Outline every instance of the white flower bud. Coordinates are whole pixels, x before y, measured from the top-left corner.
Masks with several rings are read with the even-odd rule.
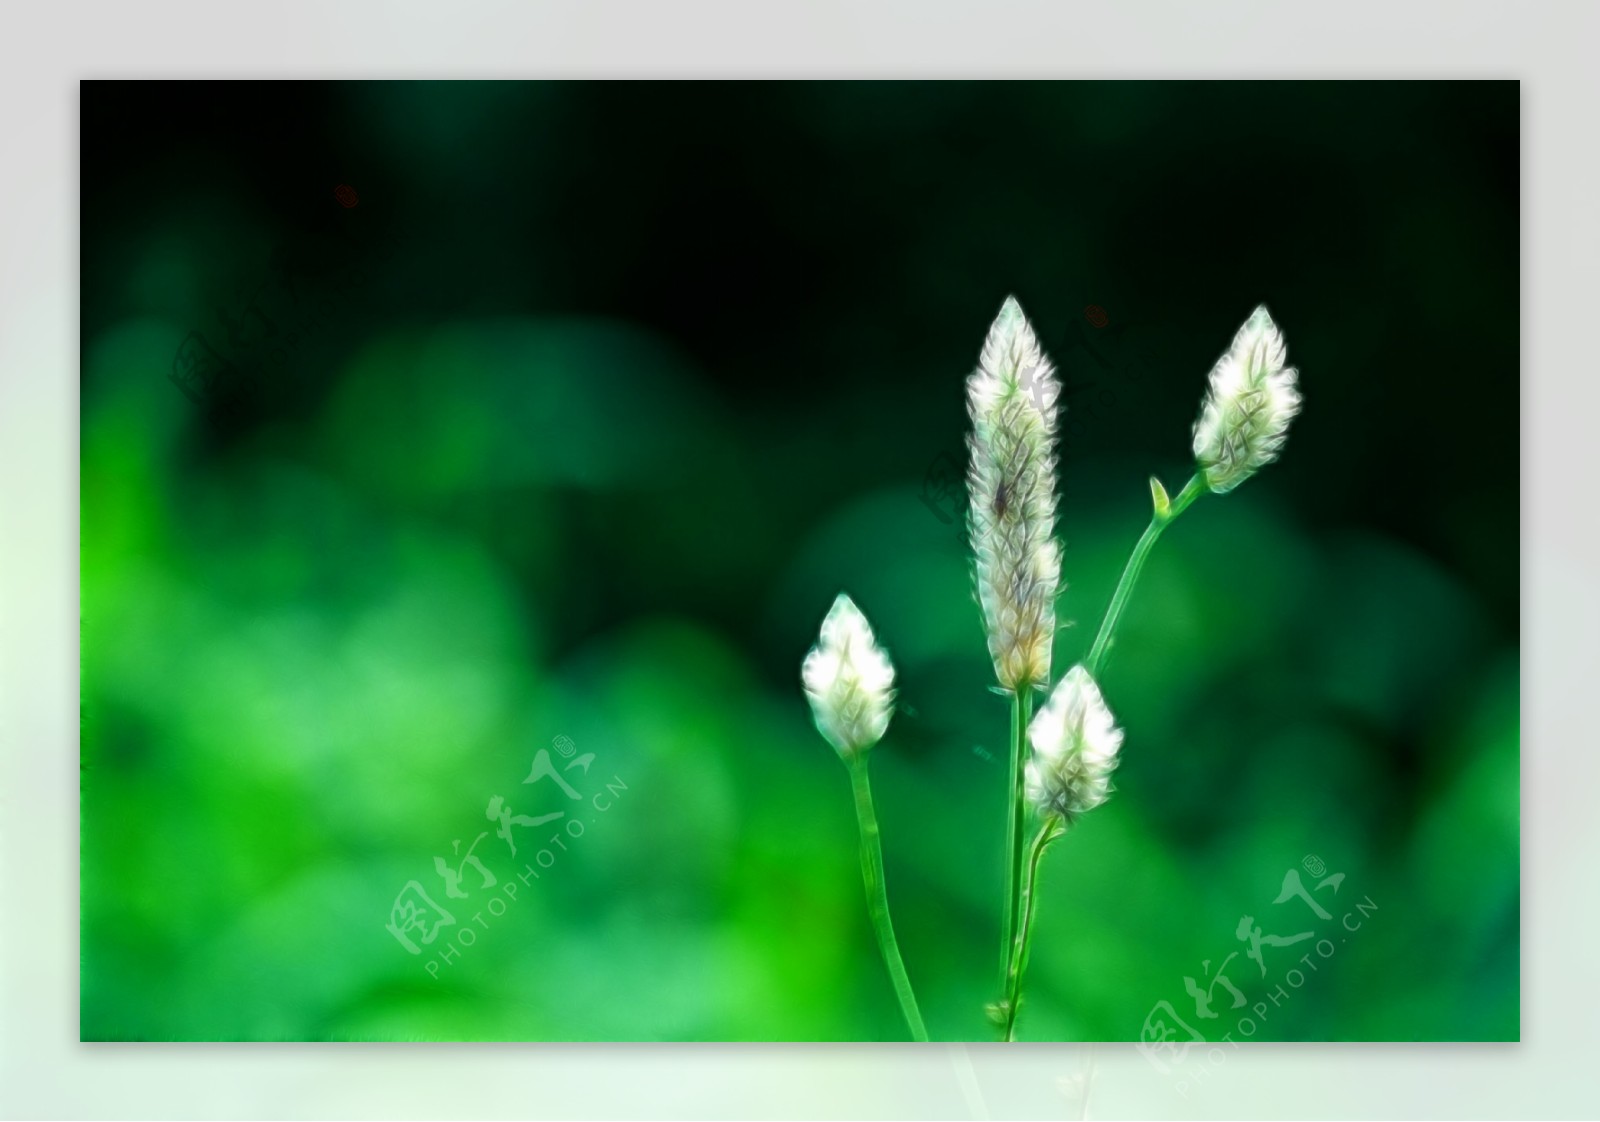
[[[1070,822],[1078,815],[1105,802],[1111,792],[1110,775],[1116,766],[1123,736],[1090,673],[1081,665],[1075,665],[1054,688],[1045,706],[1033,717],[1028,730],[1032,753],[1026,768],[1026,796],[1040,815],[1058,814]]]
[[[1054,437],[1059,383],[1016,299],[1008,297],[987,336],[976,372],[968,380],[969,410],[974,429],[970,437],[969,526],[976,563],[976,589],[999,685],[1011,691],[1048,684],[1055,623],[1055,601],[1060,585],[1060,557],[1054,534],[1055,506]]]
[[[818,644],[807,654],[802,667],[802,679],[819,732],[846,759],[873,746],[882,738],[888,726],[892,710],[894,670],[885,652],[876,642],[868,622],[850,598],[841,592],[822,623]]]
[[[1194,430],[1194,453],[1210,490],[1221,493],[1231,490],[1264,465],[1275,459],[1285,439],[1288,425],[1301,406],[1296,369],[1286,366],[1286,344],[1264,305],[1259,307],[1238,331],[1228,352],[1219,359],[1211,374],[1208,392]]]

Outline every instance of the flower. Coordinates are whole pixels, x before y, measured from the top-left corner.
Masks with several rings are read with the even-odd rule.
[[[1237,333],[1229,350],[1218,361],[1211,374],[1208,392],[1194,430],[1194,452],[1209,488],[1216,493],[1226,493],[1277,456],[1285,440],[1288,424],[1300,408],[1301,398],[1297,388],[1297,370],[1286,366],[1286,343],[1264,305],[1259,307]]]
[[[885,651],[877,644],[866,618],[848,596],[841,591],[822,623],[818,644],[807,654],[802,667],[802,680],[819,732],[846,760],[876,744],[886,732],[892,711],[894,671]]]
[[[972,431],[969,437],[969,529],[976,560],[975,583],[997,679],[1003,688],[1014,691],[1048,683],[1055,624],[1055,600],[1060,586],[1060,556],[1054,536],[1055,502],[1054,440],[1059,383],[1016,299],[1008,297],[988,333],[978,366],[967,382]]]
[[[1026,797],[1041,815],[1059,815],[1070,822],[1078,815],[1105,802],[1112,791],[1110,776],[1118,762],[1118,753],[1124,738],[1091,675],[1082,665],[1075,665],[1054,688],[1047,702],[1030,723],[1028,732],[1033,751],[1026,767]]]

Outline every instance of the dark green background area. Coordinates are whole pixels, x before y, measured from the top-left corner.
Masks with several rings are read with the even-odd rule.
[[[899,670],[900,710],[872,762],[892,901],[906,963],[936,1039],[985,1039],[998,955],[1006,733],[943,468],[963,460],[964,380],[1004,296],[1016,294],[1067,381],[1058,527],[1065,563],[1057,673],[1083,654],[1148,510],[1147,475],[1179,488],[1207,371],[1257,303],[1283,327],[1306,399],[1281,460],[1228,496],[1203,498],[1159,543],[1101,680],[1127,736],[1116,796],[1046,858],[1023,1039],[1133,1039],[1162,1000],[1210,1040],[1236,1027],[1225,986],[1201,1019],[1183,981],[1225,974],[1253,1007],[1257,1040],[1505,1040],[1519,1037],[1519,90],[1516,84],[87,84],[82,87],[82,1036],[87,1039],[900,1040],[903,1027],[866,918],[846,772],[812,728],[797,673],[829,602],[846,588],[869,616]],[[414,957],[384,928],[397,895],[414,880],[459,921]],[[191,401],[170,378],[180,351],[203,343],[226,367],[215,394]],[[522,778],[559,736],[596,760],[567,774],[582,800]],[[1344,880],[1317,893],[1331,920],[1278,896],[1286,871],[1314,858]],[[433,862],[489,831],[476,848],[496,887],[467,868],[466,899],[448,899]],[[520,815],[569,812],[506,849],[485,812],[496,794]],[[1269,934],[1325,938],[1264,950],[1264,978],[1234,933],[1247,914]]]

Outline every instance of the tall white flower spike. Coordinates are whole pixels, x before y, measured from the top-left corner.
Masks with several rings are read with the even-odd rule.
[[[1054,443],[1059,383],[1016,299],[1008,296],[986,339],[978,366],[967,382],[971,421],[969,484],[969,528],[976,561],[976,585],[991,655],[1000,685],[1011,692],[1048,684],[1055,623],[1055,600],[1060,586],[1060,555],[1054,536],[1055,500]]]
[[[1059,815],[1069,823],[1077,816],[1104,803],[1111,793],[1110,775],[1117,765],[1123,736],[1092,677],[1082,665],[1075,665],[1054,688],[1047,702],[1030,723],[1029,736],[1033,750],[1026,769],[1027,798],[1041,816]]]
[[[867,620],[850,598],[841,591],[822,623],[818,644],[807,654],[802,667],[802,680],[820,734],[847,760],[877,744],[887,730],[892,710],[894,670],[885,652],[877,643]]]
[[[1301,406],[1296,369],[1286,366],[1286,342],[1264,306],[1259,306],[1237,333],[1229,350],[1218,361],[1211,374],[1209,389],[1194,431],[1194,452],[1209,489],[1220,494],[1231,490],[1263,466],[1275,459],[1285,441],[1288,424]]]

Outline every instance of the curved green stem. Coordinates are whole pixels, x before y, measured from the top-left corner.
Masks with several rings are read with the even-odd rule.
[[[1019,897],[1025,805],[1024,790],[1024,766],[1027,747],[1027,732],[1032,706],[1031,688],[1025,685],[1012,695],[1009,764],[1007,845],[1006,858],[1006,905],[1000,960],[1000,982],[1003,991],[1007,981],[1012,947],[1016,936],[1020,904]]]
[[[1031,847],[1025,878],[1022,885],[1020,924],[1010,958],[1006,990],[1004,1040],[1010,1042],[1015,1041],[1015,1024],[1020,1003],[1021,984],[1031,944],[1035,884],[1040,860],[1046,847],[1065,832],[1065,826],[1059,815],[1052,815],[1045,820]]]
[[[1150,523],[1136,544],[1115,590],[1109,607],[1084,664],[1091,675],[1098,676],[1101,665],[1110,646],[1118,623],[1132,593],[1133,588],[1149,554],[1163,530],[1183,512],[1191,503],[1208,489],[1202,475],[1196,473],[1166,510],[1159,503]]]
[[[913,1038],[919,1042],[927,1042],[929,1038],[902,960],[889,911],[879,830],[872,800],[865,753],[859,753],[847,761],[851,777],[860,834],[860,858],[870,917],[901,1008]]]

